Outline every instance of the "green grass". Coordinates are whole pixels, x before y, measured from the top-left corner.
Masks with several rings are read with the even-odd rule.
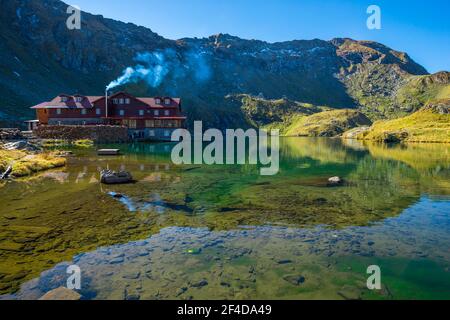
[[[0,172],[4,172],[9,165],[13,166],[11,175],[14,177],[21,177],[28,176],[34,173],[41,171],[63,166],[66,164],[66,160],[64,158],[58,157],[53,153],[47,152],[40,154],[34,154],[28,153],[24,151],[18,151],[16,150],[12,151],[0,150]]]
[[[359,135],[358,139],[365,140],[382,141],[380,142],[386,141],[389,137],[403,141],[408,142],[450,143],[450,114],[440,114],[428,109],[423,109],[413,114],[402,118],[393,120],[381,121],[374,123],[370,130]]]
[[[242,94],[243,95],[229,96],[228,99],[238,100],[242,111],[247,121],[251,126],[268,130],[273,129],[279,129],[282,134],[284,134],[290,126],[300,118],[329,109],[329,108],[322,106],[316,106],[312,104],[299,102],[283,98],[281,99],[268,100],[263,98]]]
[[[287,128],[286,133],[287,136],[324,136],[331,137],[339,135],[352,128],[364,125],[370,125],[371,121],[361,113],[357,111],[349,109],[343,109],[341,110],[336,110],[326,111],[306,117],[297,118],[297,120]]]
[[[70,141],[58,139],[46,139],[48,140],[44,140],[42,146],[45,148],[51,148],[69,146],[67,147],[74,146],[80,148],[88,148],[92,147],[94,144],[93,140],[85,139],[73,141]]]

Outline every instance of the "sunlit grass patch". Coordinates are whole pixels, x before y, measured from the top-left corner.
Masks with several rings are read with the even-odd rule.
[[[40,154],[33,154],[22,151],[14,150],[12,151],[0,150],[0,171],[4,172],[8,166],[12,166],[12,171],[11,175],[14,177],[22,177],[30,175],[37,172],[45,170],[64,166],[66,163],[66,159],[57,156],[51,152],[47,152]]]

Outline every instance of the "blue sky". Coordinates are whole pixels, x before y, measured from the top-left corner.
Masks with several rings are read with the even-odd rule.
[[[382,0],[320,0],[176,0],[66,0],[71,4],[80,6],[82,10],[127,22],[131,22],[151,28],[155,32],[169,39],[177,39],[185,37],[206,37],[213,34],[226,33],[249,39],[257,39],[272,42],[299,39],[320,39],[329,40],[335,37],[348,37],[360,40],[372,40],[380,42],[397,50],[406,52],[417,62],[423,65],[431,72],[450,70],[450,20],[448,16],[450,9],[450,0]],[[382,30],[370,30],[366,27],[367,7],[372,4],[377,4],[382,10]]]

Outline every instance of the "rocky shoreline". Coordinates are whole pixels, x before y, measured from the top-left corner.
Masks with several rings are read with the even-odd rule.
[[[28,176],[41,171],[66,166],[66,159],[58,152],[53,151],[51,152],[44,151],[39,144],[21,140],[16,142],[0,143],[0,176],[3,181],[8,179]]]

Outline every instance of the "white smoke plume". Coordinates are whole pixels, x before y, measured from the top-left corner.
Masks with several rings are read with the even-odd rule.
[[[199,52],[189,51],[183,56],[178,55],[174,50],[168,49],[162,52],[146,52],[137,54],[134,60],[139,63],[133,67],[128,67],[124,70],[122,75],[110,83],[106,88],[108,91],[116,87],[130,83],[136,83],[142,81],[146,82],[149,86],[155,88],[160,86],[168,74],[172,73],[174,78],[180,79],[191,75],[199,82],[203,82],[207,80],[211,77],[211,69],[205,56],[205,52]]]

